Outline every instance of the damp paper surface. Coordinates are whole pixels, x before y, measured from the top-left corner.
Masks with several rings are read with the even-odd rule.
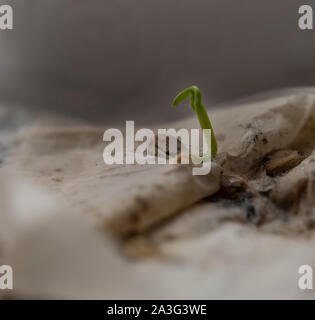
[[[103,140],[104,128],[72,123],[36,122],[20,129],[10,146],[1,168],[0,199],[4,209],[0,217],[1,221],[2,248],[0,260],[12,265],[15,271],[15,288],[12,295],[22,298],[32,297],[59,298],[205,298],[315,298],[314,293],[298,289],[298,269],[300,265],[309,264],[315,266],[314,248],[315,204],[315,96],[310,94],[284,97],[211,111],[211,119],[218,142],[218,156],[213,160],[210,175],[192,176],[192,165],[106,165],[103,160],[103,151],[106,144]],[[164,123],[163,128],[200,128],[196,116],[174,123]]]

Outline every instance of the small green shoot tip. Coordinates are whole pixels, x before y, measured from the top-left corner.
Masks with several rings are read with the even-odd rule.
[[[187,88],[179,93],[172,102],[172,107],[177,105],[186,99],[190,97],[190,104],[192,108],[196,113],[202,130],[209,129],[211,130],[211,141],[207,135],[205,136],[208,146],[208,150],[211,150],[211,159],[215,158],[217,151],[217,144],[214,132],[209,118],[206,110],[201,101],[201,96],[199,88],[196,86],[192,86]]]

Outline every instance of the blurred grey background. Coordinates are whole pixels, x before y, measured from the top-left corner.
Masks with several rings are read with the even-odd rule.
[[[290,87],[311,86],[315,84],[315,31],[301,31],[298,27],[298,7],[302,4],[312,4],[311,1],[283,0],[170,0],[0,0],[0,4],[11,4],[14,11],[14,31],[0,31],[0,101],[22,104],[31,109],[52,111],[104,124],[119,123],[128,119],[150,124],[175,119],[192,113],[188,107],[170,108],[171,100],[178,91],[193,84],[200,86],[207,107],[266,91]]]

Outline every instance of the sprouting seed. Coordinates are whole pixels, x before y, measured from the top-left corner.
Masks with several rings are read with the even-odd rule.
[[[202,130],[209,129],[211,130],[211,138],[207,135],[205,135],[206,141],[208,146],[208,150],[211,150],[211,159],[215,158],[217,151],[217,144],[214,132],[209,118],[206,110],[201,101],[201,96],[199,88],[196,86],[192,86],[187,88],[178,94],[173,101],[172,105],[175,106],[184,100],[190,97],[190,103],[192,108],[196,113]],[[207,159],[207,156],[202,158]]]

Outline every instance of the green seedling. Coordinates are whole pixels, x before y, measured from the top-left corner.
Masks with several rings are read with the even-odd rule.
[[[217,151],[217,144],[214,132],[209,118],[206,110],[201,101],[201,96],[199,88],[196,86],[192,86],[187,88],[178,94],[173,101],[172,105],[175,106],[184,100],[190,97],[190,104],[192,108],[196,113],[202,130],[209,129],[211,130],[211,137],[204,132],[205,137],[210,155],[203,156],[202,159],[203,161],[208,160],[215,158]]]

